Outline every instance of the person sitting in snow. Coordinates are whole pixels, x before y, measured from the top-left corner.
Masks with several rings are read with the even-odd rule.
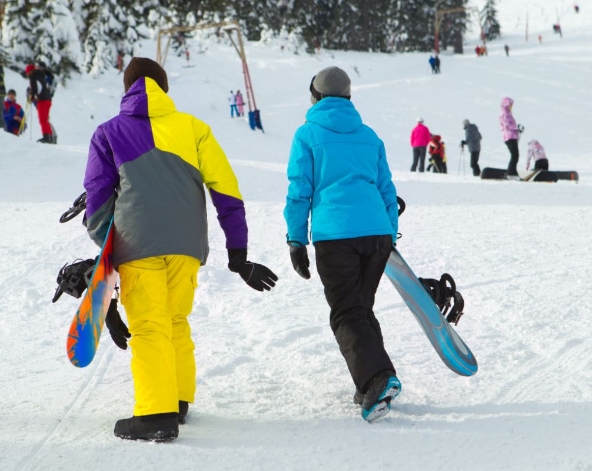
[[[430,156],[430,166],[428,166],[428,172],[433,166],[433,171],[437,173],[447,173],[445,146],[444,142],[441,139],[441,135],[432,135],[432,138],[429,143],[427,147],[428,152]]]
[[[7,93],[6,99],[4,103],[3,115],[5,123],[5,131],[17,135],[24,130],[25,124],[21,130],[21,124],[24,118],[24,111],[20,105],[16,102],[16,91],[13,89],[9,89]]]
[[[535,161],[534,162],[534,170],[549,170],[549,163],[545,151],[543,147],[538,141],[533,139],[528,143],[527,154],[526,170],[529,170],[531,160]]]
[[[385,349],[379,323],[374,315],[373,308],[376,291],[397,235],[398,223],[398,201],[383,143],[371,128],[365,125],[351,101],[351,82],[346,72],[335,66],[323,69],[313,77],[309,88],[313,105],[306,114],[306,122],[295,132],[290,153],[287,172],[289,184],[284,215],[287,225],[287,239],[293,268],[304,280],[311,277],[307,252],[309,219],[311,219],[312,239],[316,255],[316,266],[330,310],[330,325],[356,387],[354,402],[361,406],[362,419],[371,422],[387,414],[401,387],[392,362]]]

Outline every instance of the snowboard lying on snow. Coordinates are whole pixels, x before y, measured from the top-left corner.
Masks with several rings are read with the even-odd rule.
[[[395,248],[391,253],[384,272],[400,294],[422,328],[433,347],[445,364],[454,372],[463,376],[471,376],[477,373],[478,367],[477,362],[471,351],[442,314],[440,310],[424,287],[400,254]]]
[[[556,171],[540,170],[533,170],[524,172],[519,171],[519,181],[545,182],[556,182],[559,178]],[[490,168],[488,167],[481,170],[481,179],[509,180],[506,169]]]
[[[555,182],[559,180],[565,180],[579,182],[579,176],[577,171],[559,171],[555,170],[551,171],[545,170],[530,170],[532,171],[519,172],[520,181],[545,182]],[[491,168],[487,167],[481,171],[481,179],[508,179],[506,169]]]

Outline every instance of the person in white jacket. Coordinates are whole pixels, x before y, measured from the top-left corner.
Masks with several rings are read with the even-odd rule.
[[[231,89],[228,99],[230,106],[231,119],[232,118],[234,118],[235,113],[237,117],[239,116],[238,109],[237,110],[236,96],[232,90]]]

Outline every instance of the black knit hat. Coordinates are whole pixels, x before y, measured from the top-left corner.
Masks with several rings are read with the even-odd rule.
[[[125,70],[123,78],[124,88],[126,93],[133,84],[141,77],[148,77],[153,79],[166,94],[168,91],[168,80],[166,72],[158,63],[149,58],[133,57]]]

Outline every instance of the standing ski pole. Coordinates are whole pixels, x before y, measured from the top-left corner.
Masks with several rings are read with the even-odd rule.
[[[464,151],[464,147],[465,146],[461,145],[461,151],[459,159],[458,174],[460,175],[461,163],[462,161],[463,174],[464,176],[465,172]]]

